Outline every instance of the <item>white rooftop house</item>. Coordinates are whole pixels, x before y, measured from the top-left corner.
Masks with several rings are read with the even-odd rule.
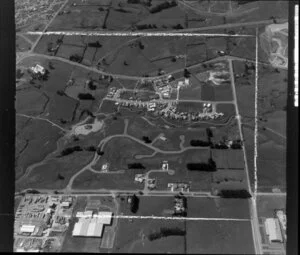
[[[34,72],[32,73],[44,75],[45,73],[45,68],[38,64],[37,64],[33,67],[31,67],[31,70]]]
[[[266,233],[268,236],[270,242],[278,242],[282,243],[283,241],[282,235],[278,219],[272,218],[267,218],[265,222],[265,225]]]
[[[108,170],[108,165],[109,167],[108,163],[106,163],[102,165],[101,170],[105,172],[109,171]]]
[[[183,81],[178,81],[178,86],[180,86],[178,87],[183,86]]]
[[[168,171],[168,161],[163,161],[162,166],[162,170],[167,171]]]
[[[187,87],[189,84],[189,79],[187,78],[186,77],[184,83]]]

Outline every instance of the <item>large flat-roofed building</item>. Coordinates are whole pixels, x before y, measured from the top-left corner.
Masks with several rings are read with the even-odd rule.
[[[22,225],[20,229],[20,232],[23,233],[31,233],[31,234],[33,233],[35,229],[35,225]]]
[[[270,242],[283,242],[283,239],[279,223],[278,219],[274,218],[267,218],[265,222],[265,226],[266,232],[268,236]]]
[[[75,223],[74,228],[72,234],[73,236],[90,237],[102,237],[103,231],[105,225],[110,225],[112,221],[112,212],[100,212],[96,214],[90,214],[90,212],[86,213],[79,212],[75,215],[79,218],[79,222]]]

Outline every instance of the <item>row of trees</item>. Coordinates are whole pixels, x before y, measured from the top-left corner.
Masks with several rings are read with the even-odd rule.
[[[77,146],[70,147],[66,148],[61,151],[60,156],[66,156],[71,154],[77,151],[81,151],[85,150],[86,151],[95,152],[97,151],[98,155],[100,155],[101,148],[99,148],[97,149],[95,145],[94,147],[93,145],[82,148],[82,147],[77,145]],[[98,151],[99,149],[100,149],[99,154]]]
[[[153,13],[157,13],[165,9],[171,8],[172,7],[177,6],[177,4],[176,0],[172,0],[171,2],[167,2],[167,1],[157,5],[153,7],[149,10],[151,14],[152,13],[153,15]]]
[[[187,169],[191,171],[203,171],[212,172],[217,171],[216,165],[215,161],[211,158],[210,157],[207,163],[202,162],[196,163],[187,163]]]
[[[251,197],[251,195],[247,190],[243,189],[239,190],[223,190],[219,191],[218,195],[219,195],[223,198],[244,198],[246,199]]]
[[[126,166],[128,166],[128,169],[145,169],[145,166],[142,164],[137,162],[135,163],[130,163]]]
[[[186,231],[181,229],[177,227],[173,228],[167,228],[163,227],[157,232],[151,233],[148,235],[148,239],[151,241],[153,241],[164,237],[173,236],[184,236],[186,235]]]

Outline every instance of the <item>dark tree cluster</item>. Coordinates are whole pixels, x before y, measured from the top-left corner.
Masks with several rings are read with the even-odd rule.
[[[82,100],[95,100],[95,99],[91,94],[87,93],[79,93],[78,96],[79,99]]]
[[[99,146],[97,149],[97,154],[101,156],[104,155],[104,150],[103,152]]]
[[[159,232],[150,233],[148,236],[148,238],[151,242],[152,241],[163,238],[163,237],[174,236],[184,236],[186,235],[186,231],[179,228],[178,227],[174,228],[166,228],[162,227]]]
[[[64,180],[65,178],[66,177],[62,176],[59,172],[57,178],[60,180]]]
[[[146,6],[151,6],[151,4],[152,0],[127,0],[127,3],[130,4],[142,4]]]
[[[136,213],[138,211],[139,207],[139,199],[134,193],[134,195],[130,197],[130,210],[132,213]]]
[[[131,13],[131,11],[123,9],[124,8],[114,8],[115,11],[123,13]]]
[[[95,41],[97,42],[92,42],[88,43],[88,47],[101,48],[102,47],[102,43],[101,45],[99,41]]]
[[[145,143],[151,143],[152,142],[150,138],[146,136],[143,136],[142,138]]]
[[[222,142],[221,144],[221,142],[217,144],[213,144],[212,143],[211,148],[218,149],[228,149],[229,148],[226,144]]]
[[[236,140],[238,141],[233,141],[232,146],[231,144],[231,149],[242,149],[242,144],[240,140]]]
[[[27,190],[26,193],[31,194],[37,194],[41,193],[37,190],[31,189],[32,190]]]
[[[23,78],[21,77],[25,74],[21,71],[23,70],[17,69],[16,72],[16,78],[18,79]]]
[[[184,69],[184,76],[185,78],[189,78],[191,74],[187,69]]]
[[[177,6],[177,4],[176,0],[171,1],[173,2],[164,2],[153,7],[149,10],[151,14],[159,12],[165,9],[171,8],[172,7]]]
[[[207,163],[200,162],[198,163],[188,163],[187,165],[187,169],[191,171],[202,171],[213,172],[217,170],[216,165],[212,158],[210,158]]]
[[[241,5],[246,4],[252,2],[250,3],[255,2],[258,0],[233,0],[239,4],[237,5]]]
[[[128,169],[145,169],[145,166],[143,164],[139,163],[129,163],[128,165]]]
[[[88,151],[95,152],[97,150],[95,146],[88,146],[84,148],[87,152]]]
[[[139,40],[138,45],[141,50],[143,50],[145,46],[143,45],[141,41],[140,42]]]
[[[196,146],[202,147],[206,147],[210,146],[210,142],[209,141],[197,140],[191,140],[190,143],[191,147],[192,146],[198,147]]]
[[[140,25],[135,25],[135,28],[139,30],[152,29],[157,28],[156,24],[138,24]]]
[[[91,80],[88,82],[88,88],[91,90],[96,90],[97,86],[93,84],[95,83]]]
[[[75,55],[72,55],[69,57],[69,61],[70,59],[71,61],[80,63],[82,61],[82,57],[77,54],[73,54]]]
[[[180,24],[178,24],[172,27],[172,28],[177,30],[185,28]]]
[[[61,96],[65,96],[66,95],[64,91],[62,90],[57,90],[56,93]]]
[[[75,147],[70,147],[66,148],[62,151],[61,152],[61,156],[65,156],[71,154],[76,151],[82,151],[83,149],[79,146],[73,146]]]
[[[243,189],[241,190],[221,190],[219,193],[219,195],[223,198],[244,198],[246,199],[251,197],[250,193],[247,190]]]

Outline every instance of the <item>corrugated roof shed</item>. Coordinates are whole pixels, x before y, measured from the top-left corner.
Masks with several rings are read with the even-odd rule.
[[[83,222],[78,221],[80,222],[77,222],[74,226],[74,228],[72,234],[74,236],[79,236],[81,231],[82,223]]]
[[[267,218],[265,222],[265,226],[266,232],[269,238],[269,241],[272,242],[283,242],[283,240],[282,236],[278,219],[271,218]]]
[[[88,229],[89,225],[90,220],[89,222],[89,220],[85,220],[82,224],[82,226],[80,232],[81,237],[82,236],[86,236],[87,234]]]

